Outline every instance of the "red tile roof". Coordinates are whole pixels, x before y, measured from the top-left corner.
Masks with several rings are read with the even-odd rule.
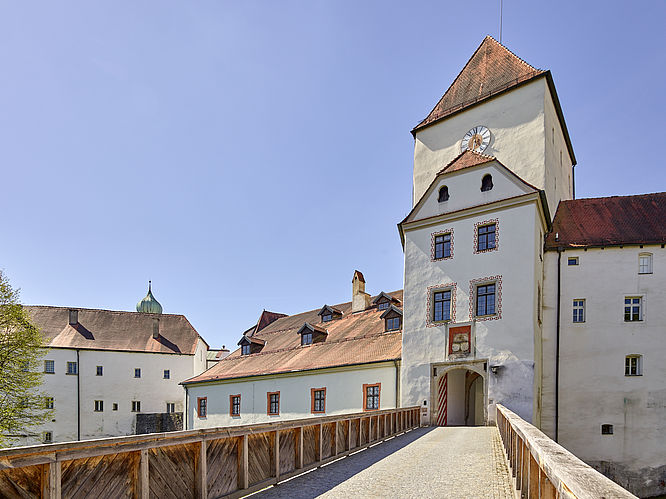
[[[354,277],[358,277],[358,278],[360,281],[365,283],[366,281],[361,271],[355,270],[354,275],[352,280],[353,282]]]
[[[666,244],[666,192],[639,195],[580,199],[560,202],[554,218],[552,231],[546,235],[545,249],[566,248],[631,244]]]
[[[488,163],[496,159],[495,157],[479,153],[469,150],[465,150],[444,167],[438,174],[449,173],[461,170],[470,167]]]
[[[282,373],[395,360],[401,359],[401,332],[384,332],[385,324],[380,317],[382,312],[373,307],[363,312],[351,313],[351,302],[334,306],[343,312],[343,317],[326,323],[327,338],[324,342],[301,346],[298,332],[306,322],[315,325],[320,324],[319,309],[291,316],[280,318],[259,332],[254,336],[266,340],[266,344],[260,353],[243,355],[237,350],[200,375],[183,382],[190,383],[228,379],[250,376]],[[398,291],[388,294],[402,301],[402,291]]]
[[[443,96],[427,117],[412,130],[413,133],[459,110],[545,73],[545,71],[537,69],[525,62],[491,37],[487,36],[475,52]]]
[[[277,313],[264,310],[261,315],[256,327],[256,331],[259,331],[263,329],[271,323],[278,319],[282,317],[286,317],[286,314]]]
[[[78,311],[78,325],[69,325],[69,307],[37,306],[24,306],[34,323],[40,329],[49,347],[56,347],[97,350],[114,350],[174,354],[194,355],[199,336],[197,332],[183,315],[161,314],[76,308],[71,308]],[[153,338],[153,318],[159,318],[159,338]]]

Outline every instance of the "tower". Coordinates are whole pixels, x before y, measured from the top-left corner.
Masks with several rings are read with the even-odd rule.
[[[543,236],[548,230],[559,201],[573,197],[573,166],[575,158],[550,72],[529,65],[491,37],[486,37],[432,111],[412,131],[415,141],[412,212],[399,224],[405,257],[404,316],[401,387],[402,405],[430,405],[431,424],[484,424],[494,417],[494,403],[501,403],[528,420],[538,424],[541,412],[541,347],[543,271]]]

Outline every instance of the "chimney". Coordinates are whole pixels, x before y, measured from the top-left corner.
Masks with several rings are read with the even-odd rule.
[[[69,325],[73,326],[78,324],[78,310],[73,309],[69,309]]]
[[[159,327],[159,318],[155,317],[153,319],[153,332],[152,334],[153,338],[157,339],[158,338],[160,334]]]
[[[370,307],[370,295],[365,292],[365,280],[363,275],[359,270],[355,270],[352,281],[352,313],[361,312]]]

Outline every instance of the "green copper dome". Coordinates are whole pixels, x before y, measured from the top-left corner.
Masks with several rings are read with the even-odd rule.
[[[151,281],[149,281],[149,287],[147,295],[139,302],[137,304],[136,308],[137,312],[149,313],[160,314],[162,313],[162,307],[160,303],[156,300],[152,293],[151,286]]]

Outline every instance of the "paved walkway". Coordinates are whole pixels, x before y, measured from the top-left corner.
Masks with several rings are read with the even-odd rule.
[[[286,498],[295,499],[320,497],[330,499],[358,499],[368,497],[470,498],[514,498],[508,471],[504,458],[497,427],[439,427],[417,429],[265,490],[252,497],[261,499]]]

